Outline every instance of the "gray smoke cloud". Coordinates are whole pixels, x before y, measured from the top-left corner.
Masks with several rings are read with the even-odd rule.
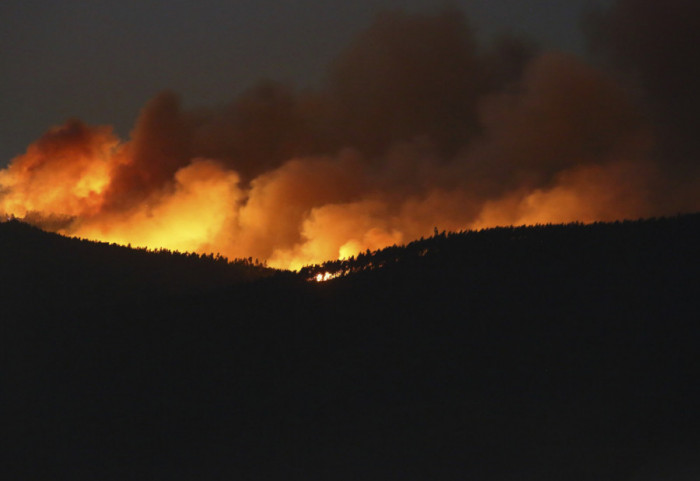
[[[677,8],[662,12],[650,2],[622,0],[615,6],[588,18],[588,29],[607,67],[594,66],[570,54],[538,51],[529,40],[508,35],[479,46],[469,21],[461,12],[450,9],[434,15],[386,12],[354,40],[329,67],[325,85],[313,91],[300,91],[284,84],[263,81],[223,106],[186,110],[175,93],[163,92],[145,106],[128,141],[119,141],[107,127],[90,127],[75,121],[53,129],[0,173],[0,210],[67,234],[153,247],[219,252],[230,257],[258,257],[280,267],[298,267],[305,263],[343,257],[432,234],[434,228],[456,230],[507,224],[610,220],[698,210],[697,141],[692,134],[697,100],[690,99],[698,65],[665,58],[671,52],[697,55],[685,44],[692,4],[673,0]],[[631,11],[656,35],[671,24],[677,37],[657,38],[626,20]]]

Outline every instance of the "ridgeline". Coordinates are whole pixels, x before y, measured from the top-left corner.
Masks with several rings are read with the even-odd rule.
[[[0,475],[3,479],[108,480],[293,480],[330,479],[465,480],[632,480],[700,471],[700,362],[696,353],[700,334],[700,214],[639,221],[488,229],[480,232],[449,233],[289,273],[267,269],[253,261],[140,250],[61,237],[12,221],[0,224],[1,457]],[[326,273],[333,279],[319,283],[312,280]]]

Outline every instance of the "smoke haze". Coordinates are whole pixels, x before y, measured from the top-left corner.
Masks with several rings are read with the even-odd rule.
[[[117,138],[109,127],[92,127],[74,119],[50,130],[0,173],[0,211],[65,234],[137,246],[217,253],[234,258],[255,257],[281,268],[294,268],[431,235],[434,229],[458,230],[508,224],[611,220],[700,210],[697,124],[698,52],[694,49],[699,9],[692,1],[619,0],[618,4],[587,19],[592,46],[600,55],[602,66],[593,66],[567,53],[538,51],[527,39],[506,36],[480,47],[466,16],[452,9],[436,15],[384,13],[331,64],[324,87],[306,92],[270,81],[257,85],[222,107],[184,110],[176,93],[162,92],[144,107],[128,141]]]

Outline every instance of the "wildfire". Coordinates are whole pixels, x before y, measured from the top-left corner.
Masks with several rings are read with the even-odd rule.
[[[5,169],[0,171],[0,208],[7,214],[23,217],[30,213],[40,213],[44,215],[65,217],[80,215],[89,215],[100,209],[105,189],[109,185],[112,167],[120,161],[119,141],[111,135],[111,131],[105,128],[89,129],[80,122],[70,120],[66,125],[52,129],[41,139],[29,147],[25,155],[18,157]]]
[[[337,277],[337,274],[332,274],[328,272],[323,272],[325,273],[318,273],[315,277],[316,282],[324,282],[334,278]]]
[[[173,168],[166,160],[140,160],[136,154],[145,148],[138,145],[148,135],[138,135],[130,142],[121,142],[106,127],[90,127],[74,120],[51,130],[0,173],[0,211],[67,235],[142,247],[221,254],[231,258],[259,258],[273,267],[297,270],[303,266],[352,256],[432,234],[435,224],[449,231],[521,223],[609,220],[625,216],[637,216],[644,211],[644,201],[637,193],[644,182],[635,163],[614,161],[606,165],[585,165],[562,169],[549,184],[535,187],[520,186],[487,195],[476,195],[481,188],[460,170],[472,160],[466,158],[438,164],[431,156],[421,158],[407,145],[376,166],[356,152],[346,150],[334,156],[293,158],[247,180],[235,168],[222,161],[199,156],[184,160]],[[315,277],[320,282],[333,278],[327,273]],[[403,181],[420,187],[408,190]],[[434,184],[425,184],[425,178],[433,178]],[[406,173],[398,170],[407,161]]]
[[[229,258],[257,258],[273,267],[291,269],[349,257],[434,234],[435,226],[450,231],[516,224],[622,219],[698,209],[697,181],[678,187],[653,155],[657,150],[652,128],[623,89],[605,73],[569,55],[553,53],[521,58],[513,68],[498,68],[509,78],[493,78],[494,66],[513,61],[511,57],[493,58],[477,52],[466,24],[452,14],[430,17],[399,14],[385,17],[341,55],[325,89],[310,96],[276,84],[251,89],[226,108],[184,112],[176,95],[165,92],[145,106],[128,141],[117,138],[109,127],[90,127],[75,119],[50,130],[0,172],[0,212],[67,235],[144,247],[220,254]],[[326,272],[315,277],[320,283],[333,277]],[[659,200],[673,197],[681,200],[663,205]],[[383,64],[381,75],[371,69]],[[399,42],[394,37],[408,31]]]

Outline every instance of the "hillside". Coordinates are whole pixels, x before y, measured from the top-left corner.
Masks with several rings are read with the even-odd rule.
[[[256,266],[252,282],[240,282],[238,267],[206,259],[186,260],[177,269],[158,264],[157,255],[52,236],[21,225],[0,224],[2,303],[3,468],[7,479],[261,480],[265,479],[608,480],[678,479],[699,469],[700,427],[697,346],[699,335],[700,214],[673,218],[607,224],[507,228],[448,234],[303,270],[299,275],[283,273],[260,277]],[[339,277],[320,283],[306,281],[325,271]]]
[[[89,304],[94,301],[101,303],[108,297],[116,302],[127,301],[140,294],[150,296],[168,294],[173,295],[253,280],[274,274],[275,270],[266,268],[252,259],[230,261],[220,256],[173,252],[168,250],[150,251],[111,244],[70,238],[47,232],[17,220],[0,222],[0,258],[2,290],[0,298],[7,303],[21,299],[29,303],[67,301]]]

